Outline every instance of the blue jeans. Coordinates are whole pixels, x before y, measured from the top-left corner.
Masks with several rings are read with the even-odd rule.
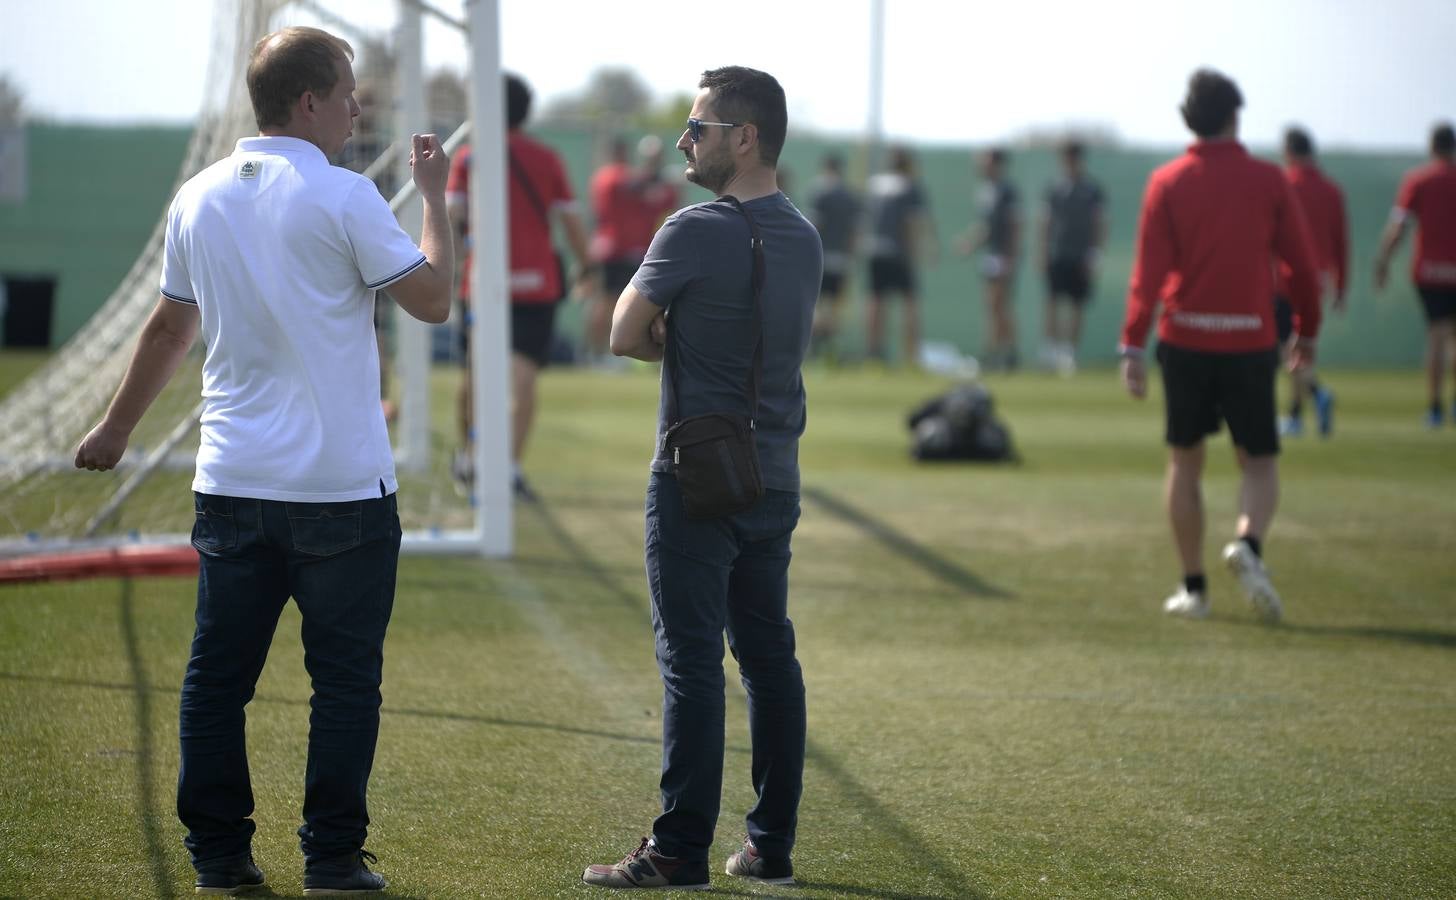
[[[300,846],[308,862],[350,853],[362,848],[367,832],[366,790],[378,733],[383,640],[392,609],[401,534],[395,497],[333,503],[297,503],[196,494],[192,541],[200,556],[195,635],[181,693],[180,716],[181,762],[178,785],[178,816],[189,831],[184,841],[199,871],[249,854],[254,804],[245,745],[245,706],[252,698],[283,606],[293,596],[302,614],[302,641],[313,690]]]
[[[763,856],[787,858],[794,844],[804,762],[806,722],[805,695],[787,603],[790,540],[800,514],[798,493],[769,490],[752,510],[721,520],[704,522],[687,520],[678,483],[672,475],[653,473],[647,494],[645,548],[658,666],[664,682],[662,798],[663,812],[653,823],[653,837],[662,854],[706,861],[720,807],[724,752],[725,680],[723,665],[723,634],[738,663],[747,698],[752,747],[751,776],[758,800],[747,816],[747,832]]]

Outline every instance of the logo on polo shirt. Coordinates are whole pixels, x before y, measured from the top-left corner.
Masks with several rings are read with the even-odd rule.
[[[256,177],[261,167],[259,163],[252,161],[246,161],[240,166],[239,173],[239,178],[244,179],[250,179]]]

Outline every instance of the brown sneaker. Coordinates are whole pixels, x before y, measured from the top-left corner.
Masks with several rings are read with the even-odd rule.
[[[630,853],[620,862],[613,865],[597,864],[586,867],[582,878],[586,884],[619,889],[638,888],[668,888],[684,890],[701,890],[710,888],[707,862],[695,862],[659,854],[650,838],[643,838],[638,848]]]
[[[725,870],[727,874],[766,884],[786,885],[794,883],[792,864],[790,858],[772,859],[760,856],[752,841],[745,838],[743,846],[728,859]]]

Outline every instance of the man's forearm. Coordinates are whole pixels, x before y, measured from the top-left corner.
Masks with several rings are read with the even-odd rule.
[[[129,436],[146,412],[173,376],[190,349],[192,336],[173,333],[154,318],[148,320],[139,337],[137,345],[122,382],[106,413],[103,423],[106,427]]]
[[[588,265],[588,240],[586,230],[581,218],[575,211],[566,210],[561,212],[561,217],[563,228],[566,234],[568,244],[575,260],[579,266],[584,267]]]
[[[444,294],[444,303],[449,306],[450,290],[454,280],[455,264],[454,235],[444,199],[440,198],[425,198],[423,202],[423,217],[420,248],[426,257],[426,263],[440,280],[441,290]]]

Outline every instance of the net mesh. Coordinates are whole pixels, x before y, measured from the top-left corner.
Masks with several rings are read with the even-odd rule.
[[[160,219],[128,273],[85,325],[35,373],[0,401],[0,555],[92,543],[179,538],[190,530],[192,462],[197,451],[201,341],[133,432],[126,456],[113,473],[82,472],[72,468],[73,449],[104,412],[130,360],[142,324],[158,301],[165,219]],[[276,0],[220,0],[215,4],[208,71],[202,107],[173,190],[206,166],[231,153],[238,138],[257,133],[243,76],[249,51],[260,36],[285,25],[302,24],[331,28],[353,44],[362,113],[340,164],[372,175],[388,197],[401,182],[389,151],[393,122],[394,58],[388,30],[374,33],[357,29],[319,3]],[[437,453],[423,474],[401,475],[402,497],[413,501],[400,511],[404,527],[424,532],[471,527],[473,516],[469,504],[451,484],[446,455]],[[463,118],[464,93],[431,85],[431,124],[447,133]],[[451,444],[447,411],[433,443]],[[434,405],[448,409],[448,398],[437,397]],[[376,317],[386,328],[393,315]],[[434,393],[454,388],[454,379]]]

